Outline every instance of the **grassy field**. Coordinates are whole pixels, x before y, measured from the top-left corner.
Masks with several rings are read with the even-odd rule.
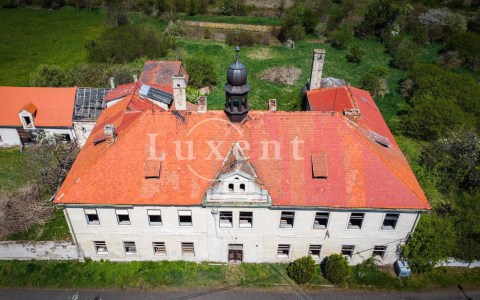
[[[224,23],[242,24],[261,25],[268,25],[279,26],[283,23],[281,18],[270,18],[258,17],[236,16],[227,16],[213,15],[215,16],[207,15],[200,15],[190,16],[183,14],[179,17],[184,20],[193,21],[207,22]]]
[[[0,71],[1,85],[29,86],[30,73],[36,70],[40,64],[54,64],[67,67],[86,61],[85,41],[92,38],[101,32],[103,24],[103,13],[99,10],[94,11],[84,10],[77,10],[66,7],[57,11],[33,9],[0,9],[0,60]]]
[[[133,262],[123,263],[104,261],[98,262],[88,261],[84,262],[64,261],[0,261],[0,287],[71,288],[109,288],[132,289],[145,289],[169,287],[174,288],[218,288],[228,286],[239,286],[257,288],[278,288],[277,284],[287,284],[286,277],[286,264],[252,264],[246,263],[235,265],[196,263],[179,261],[145,262]],[[443,288],[455,288],[458,283],[467,289],[480,287],[480,268],[473,269],[461,268],[436,268],[432,272],[421,274],[414,274],[409,278],[400,280],[392,274],[376,271],[358,276],[353,267],[347,281],[339,286],[346,288],[359,289],[406,290],[427,290]],[[303,287],[307,289],[317,289],[322,285],[329,284],[317,267],[314,282]]]

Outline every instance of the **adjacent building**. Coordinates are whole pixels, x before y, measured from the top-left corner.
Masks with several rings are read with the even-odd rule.
[[[268,111],[251,110],[248,99],[247,68],[239,62],[238,51],[236,61],[228,67],[224,111],[206,110],[206,102],[193,108],[185,105],[180,84],[167,110],[163,99],[144,91],[155,83],[140,84],[103,111],[56,197],[55,203],[63,207],[72,235],[85,257],[120,261],[143,260],[179,260],[225,262],[286,262],[309,254],[318,261],[333,253],[342,253],[354,264],[374,255],[383,264],[393,263],[397,258],[399,247],[414,230],[421,213],[429,210],[430,206],[408,163],[368,92],[342,85],[322,89],[319,63],[324,63],[317,55],[312,68],[314,86],[307,91],[308,111],[284,112],[276,110],[276,99],[266,99]]]

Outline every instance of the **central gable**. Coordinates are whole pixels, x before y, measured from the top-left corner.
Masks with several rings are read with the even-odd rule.
[[[263,185],[257,175],[253,167],[243,152],[239,144],[235,142],[226,156],[222,166],[214,180],[211,186],[206,192],[204,205],[220,205],[224,204],[233,205],[270,205],[270,198],[267,190],[263,189]]]

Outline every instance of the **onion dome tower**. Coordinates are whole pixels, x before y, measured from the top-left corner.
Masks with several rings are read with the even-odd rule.
[[[227,74],[227,83],[223,86],[226,93],[226,101],[224,110],[231,122],[242,122],[247,117],[249,109],[248,100],[247,100],[250,87],[247,83],[247,71],[244,65],[239,62],[239,53],[240,49],[237,45],[236,50],[236,62],[230,65]]]

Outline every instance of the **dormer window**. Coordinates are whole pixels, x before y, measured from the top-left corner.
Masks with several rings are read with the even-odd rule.
[[[19,115],[20,118],[24,128],[26,129],[30,129],[34,128],[34,118],[36,114],[37,110],[36,106],[32,103],[31,102],[26,105],[20,110]]]
[[[232,192],[234,191],[234,184],[230,183],[228,186],[229,191]]]
[[[32,125],[33,123],[30,117],[28,116],[23,116],[24,126],[24,127],[28,128],[32,128],[34,126]]]
[[[245,184],[240,184],[240,190],[241,192],[245,192],[246,191],[245,186]]]

